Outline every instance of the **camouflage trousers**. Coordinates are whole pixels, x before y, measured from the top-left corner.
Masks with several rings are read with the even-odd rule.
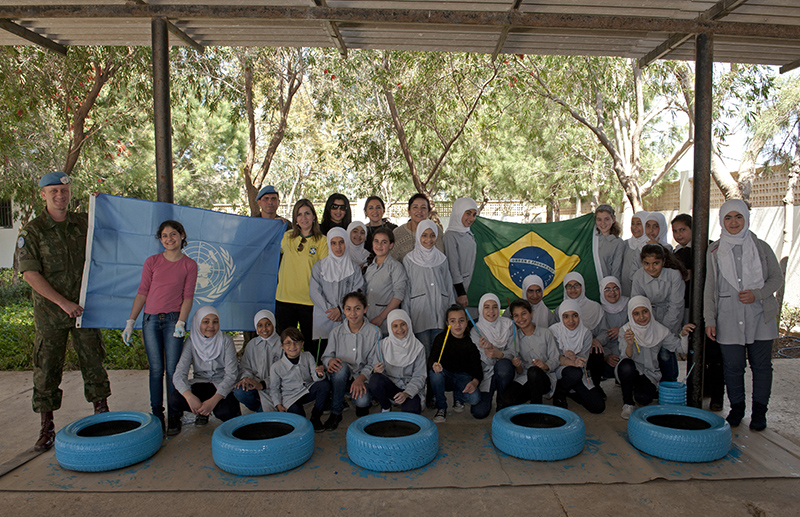
[[[109,380],[103,364],[106,353],[100,329],[73,328],[43,329],[36,328],[33,359],[34,369],[33,410],[38,413],[57,410],[61,407],[62,391],[59,387],[62,377],[68,336],[72,336],[72,344],[77,354],[84,383],[84,390],[86,401],[95,402],[106,398],[111,394]]]

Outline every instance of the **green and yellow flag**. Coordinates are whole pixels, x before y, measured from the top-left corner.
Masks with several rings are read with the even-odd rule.
[[[599,289],[593,256],[592,235],[595,225],[593,213],[578,218],[553,223],[523,224],[504,222],[478,217],[471,228],[477,244],[476,262],[468,294],[470,306],[477,306],[482,295],[490,292],[496,294],[502,302],[522,297],[522,282],[527,275],[536,274],[542,278],[544,285],[544,300],[547,306],[552,309],[558,306],[563,298],[562,282],[565,275],[573,270],[582,274],[586,283],[586,296],[594,300],[599,300]]]

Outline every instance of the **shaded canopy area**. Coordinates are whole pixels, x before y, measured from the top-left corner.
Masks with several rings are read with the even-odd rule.
[[[486,53],[616,56],[637,59],[641,67],[659,58],[695,60],[695,34],[704,33],[714,36],[714,61],[777,65],[785,72],[800,65],[800,3],[793,0],[676,0],[665,2],[650,0],[287,0],[205,0],[201,5],[191,0],[52,0],[46,3],[31,0],[18,0],[16,5],[0,6],[0,45],[16,45],[45,40],[62,47],[73,45],[150,45],[152,17],[168,20],[173,45],[212,46],[284,46],[337,47],[344,56],[349,49],[423,50]]]

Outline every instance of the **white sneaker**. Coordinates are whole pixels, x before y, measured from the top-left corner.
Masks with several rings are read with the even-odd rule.
[[[437,409],[437,410],[433,419],[433,422],[438,423],[442,423],[446,421],[446,410],[444,409]]]
[[[387,413],[391,412],[391,406],[390,408],[384,409],[382,407],[381,412],[382,413]]]
[[[453,405],[453,411],[456,413],[460,413],[464,412],[465,408],[465,406],[463,402],[459,401],[455,401]]]
[[[636,409],[634,405],[624,404],[622,408],[621,414],[621,418],[628,420],[633,411]]]

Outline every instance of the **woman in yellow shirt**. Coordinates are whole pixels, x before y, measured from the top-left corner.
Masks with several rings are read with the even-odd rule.
[[[315,209],[311,201],[307,199],[301,199],[293,207],[291,228],[284,235],[281,242],[281,260],[278,275],[275,315],[279,334],[288,328],[295,328],[299,325],[305,340],[305,350],[316,356],[316,344],[311,341],[313,322],[313,303],[309,294],[311,270],[314,264],[329,254],[325,236],[321,233]]]

